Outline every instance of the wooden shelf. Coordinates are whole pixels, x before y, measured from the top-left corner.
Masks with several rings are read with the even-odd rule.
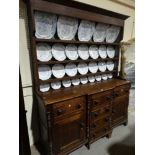
[[[58,43],[73,44],[83,44],[98,45],[113,45],[117,46],[115,45],[119,46],[121,44],[119,43],[112,43],[100,42],[86,41],[82,41],[70,40],[66,40],[52,39],[41,39],[35,38],[36,42],[40,42],[51,43]]]
[[[62,78],[56,78],[45,80],[39,80],[40,85],[41,84],[45,84],[49,83],[54,82],[65,80],[69,80],[83,77],[87,77],[92,75],[96,75],[105,74],[117,72],[117,70],[112,70],[114,71],[108,71],[102,72],[98,71],[97,73],[89,73],[85,75],[77,75],[73,77],[65,76]]]
[[[120,59],[118,58],[109,58],[101,59],[103,58],[99,58],[97,59],[92,59],[84,60],[80,59],[76,60],[66,60],[62,61],[52,60],[46,62],[42,62],[38,60],[37,63],[41,65],[46,64],[59,64],[74,63],[85,62],[89,62],[96,61],[94,62],[103,61],[112,60],[113,61],[117,61]]]

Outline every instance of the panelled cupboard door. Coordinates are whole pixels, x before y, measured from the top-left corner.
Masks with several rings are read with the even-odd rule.
[[[66,119],[64,119],[55,123],[54,125],[53,132],[53,144],[54,149],[58,151],[58,152],[61,151],[67,150],[74,145],[74,146],[79,145],[84,142],[86,134],[86,117],[82,111],[81,113],[74,115],[73,115]]]
[[[127,95],[123,95],[125,96],[121,96],[114,99],[112,106],[112,126],[113,126],[121,121],[126,118],[127,118],[128,104],[129,96]]]

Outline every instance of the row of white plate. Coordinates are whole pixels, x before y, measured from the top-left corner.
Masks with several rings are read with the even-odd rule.
[[[104,59],[105,57],[106,59],[108,55],[109,58],[114,58],[115,54],[115,50],[113,46],[109,46],[101,45],[99,47],[95,45],[92,45],[88,47],[87,45],[82,44],[77,47],[75,44],[69,44],[65,46],[62,44],[57,43],[52,45],[52,47],[49,45],[45,43],[41,43],[37,44],[37,59],[40,61],[45,62],[51,60],[53,56],[56,60],[61,61],[65,60],[67,58],[71,60],[77,60],[79,56],[82,60],[87,60],[89,57],[93,59],[97,59],[99,56]]]
[[[105,39],[107,43],[114,43],[118,36],[120,31],[120,27],[101,23],[96,23],[91,21],[85,20],[81,20],[80,24],[78,23],[78,19],[64,16],[60,16],[59,15],[58,20],[56,15],[40,12],[36,11],[35,14],[35,30],[36,28],[35,36],[38,38],[50,39],[53,38],[57,29],[57,34],[60,39],[63,40],[71,40],[75,38],[76,32],[78,36],[78,39],[81,41],[90,41],[93,36],[94,43],[95,42],[103,42]]]
[[[51,88],[57,90],[55,89],[60,89],[62,86],[67,87],[65,88],[72,86],[70,85],[76,86],[80,84],[81,82],[81,84],[85,84],[89,82],[91,83],[96,81],[100,82],[98,81],[110,79],[114,76],[111,74],[102,74],[104,75],[99,75],[93,76],[83,77],[79,79],[77,78],[78,79],[67,80],[55,82],[53,82],[50,84],[48,84],[40,85],[40,91],[42,92],[46,92],[50,90],[50,86],[51,84]]]
[[[64,66],[63,64],[54,64],[51,69],[51,67],[47,65],[43,65],[39,66],[38,73],[39,71],[39,79],[43,80],[47,80],[52,77],[50,76],[53,74],[55,78],[62,78],[66,75],[65,74],[69,76],[70,77],[74,77],[78,72],[82,75],[86,75],[88,72],[89,70],[92,73],[96,73],[98,70],[102,72],[105,72],[107,68],[109,70],[107,71],[112,71],[114,69],[115,65],[113,61],[109,61],[105,62],[103,61],[101,61],[97,63],[95,62],[89,62],[88,64],[83,62],[78,63],[77,67],[74,63],[69,63]]]

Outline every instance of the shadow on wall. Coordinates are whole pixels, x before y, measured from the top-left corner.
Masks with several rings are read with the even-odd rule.
[[[108,154],[111,155],[135,155],[135,131],[134,127],[130,129],[132,130],[131,131],[129,135],[121,141],[116,143],[112,145],[108,148]]]

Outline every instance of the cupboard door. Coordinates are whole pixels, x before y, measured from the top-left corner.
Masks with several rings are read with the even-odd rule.
[[[112,126],[114,126],[118,123],[122,121],[123,119],[127,119],[128,103],[129,98],[128,95],[126,95],[119,97],[115,98],[113,103],[112,106]]]
[[[80,114],[73,115],[68,118],[66,118],[63,120],[59,121],[54,124],[53,133],[53,143],[54,147],[58,152],[60,151],[64,151],[69,149],[73,147],[71,146],[77,146],[84,142],[85,141],[86,129],[86,121],[84,113],[78,113]]]

